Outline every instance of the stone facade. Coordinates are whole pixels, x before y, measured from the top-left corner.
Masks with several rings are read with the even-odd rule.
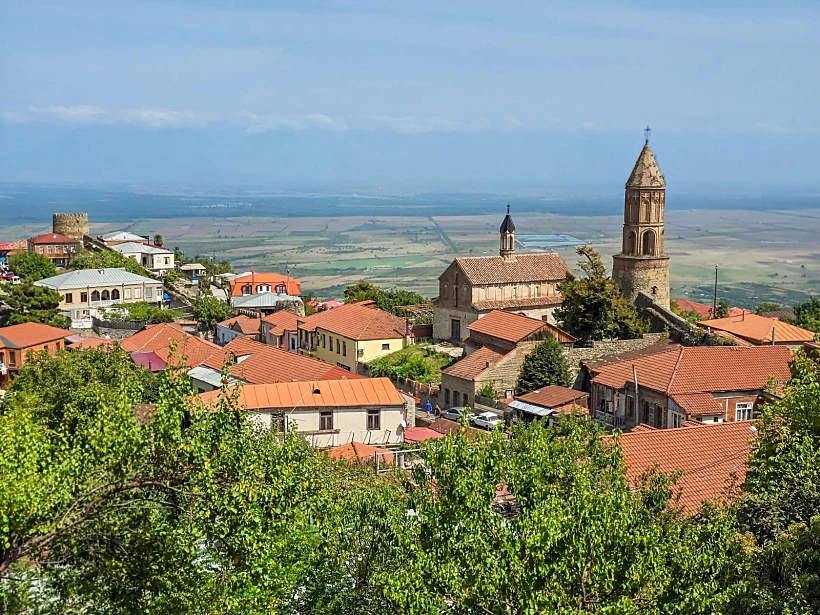
[[[572,371],[577,372],[580,368],[580,363],[601,359],[610,355],[640,350],[659,342],[667,338],[665,332],[645,334],[640,338],[621,340],[599,341],[594,341],[592,347],[574,347],[569,351],[568,360]]]
[[[664,252],[664,228],[666,183],[647,141],[625,186],[624,217],[621,252],[614,257],[612,278],[629,300],[634,301],[640,292],[648,293],[660,306],[669,309],[669,257]]]
[[[76,240],[81,240],[84,236],[89,235],[89,219],[87,213],[54,213],[52,217],[52,232],[63,235]]]
[[[472,380],[456,377],[442,372],[441,392],[438,399],[443,399],[445,409],[452,406],[474,406],[477,394],[488,382],[492,384],[497,395],[512,396],[514,392],[525,356],[534,348],[535,343],[522,343],[518,348],[491,365]]]

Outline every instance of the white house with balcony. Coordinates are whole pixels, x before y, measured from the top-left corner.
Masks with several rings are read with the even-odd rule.
[[[162,282],[156,280],[128,272],[125,268],[108,268],[72,271],[38,281],[34,285],[50,288],[60,293],[62,299],[59,306],[63,314],[75,321],[82,321],[100,315],[98,311],[118,304],[142,302],[161,303],[163,296]]]
[[[131,257],[138,262],[147,270],[158,275],[164,275],[165,272],[175,267],[174,258],[174,252],[157,246],[147,244],[132,242],[128,242],[112,245],[111,249],[120,253],[127,257]]]

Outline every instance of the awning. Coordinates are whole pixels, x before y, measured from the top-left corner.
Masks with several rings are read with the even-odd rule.
[[[517,400],[514,400],[508,404],[509,406],[537,416],[544,417],[556,412],[552,409],[551,409]]]

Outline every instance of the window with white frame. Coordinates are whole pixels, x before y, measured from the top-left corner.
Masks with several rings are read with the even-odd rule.
[[[141,289],[139,288],[135,288],[134,291],[134,298],[137,299],[141,298]]]
[[[332,411],[320,411],[320,423],[319,427],[320,431],[329,431],[333,430],[333,415]]]
[[[375,409],[367,409],[367,430],[380,430],[380,416],[381,412],[379,408]]]
[[[131,290],[130,288],[126,288],[124,291],[124,298],[127,299],[131,299]]]
[[[753,402],[740,402],[736,404],[735,420],[737,421],[752,420],[753,416]]]

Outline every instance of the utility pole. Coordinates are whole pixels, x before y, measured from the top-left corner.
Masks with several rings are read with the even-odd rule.
[[[717,314],[716,310],[717,304],[717,296],[718,274],[718,266],[716,263],[715,268],[715,279],[714,288],[713,303],[712,318],[717,318]]]

